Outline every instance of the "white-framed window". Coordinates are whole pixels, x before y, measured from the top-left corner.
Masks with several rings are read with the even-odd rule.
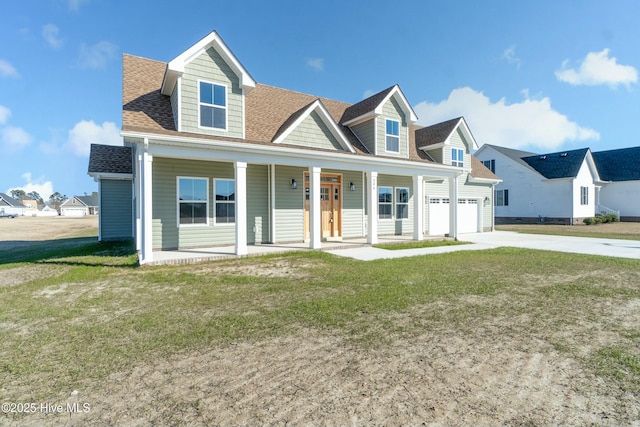
[[[491,172],[495,173],[495,159],[491,159],[493,160],[488,160],[482,161],[483,165],[488,168]]]
[[[192,177],[177,177],[177,188],[178,186],[177,196],[178,226],[201,225],[207,225],[208,221],[209,201],[208,178]]]
[[[379,197],[378,204],[379,219],[393,219],[393,187],[378,187],[378,193]]]
[[[391,119],[386,119],[386,130],[385,134],[386,144],[386,151],[399,153],[399,122]]]
[[[463,167],[464,165],[464,152],[462,149],[452,148],[451,151],[452,166]]]
[[[210,128],[221,130],[227,130],[227,90],[226,86],[203,81],[198,81],[199,103],[199,127]]]
[[[588,205],[589,203],[589,191],[588,187],[581,186],[580,188],[581,192],[581,205]]]
[[[396,215],[396,219],[409,219],[409,188],[401,187],[396,187],[395,192],[396,200],[395,198]]]
[[[235,224],[235,210],[236,206],[235,195],[235,180],[229,179],[214,179],[214,184],[215,224]]]
[[[509,204],[509,190],[505,189],[503,190],[496,190],[495,193],[495,205],[498,206],[508,206]]]

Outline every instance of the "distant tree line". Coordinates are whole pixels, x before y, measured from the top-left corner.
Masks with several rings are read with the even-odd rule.
[[[15,199],[20,200],[36,200],[38,205],[38,209],[42,209],[46,205],[50,206],[50,207],[55,209],[59,209],[60,205],[66,201],[68,197],[57,192],[50,195],[49,199],[45,202],[38,192],[34,191],[27,193],[21,189],[15,189],[10,191],[10,195]]]

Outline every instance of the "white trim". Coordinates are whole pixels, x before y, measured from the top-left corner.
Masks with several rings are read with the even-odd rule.
[[[168,63],[161,88],[162,95],[170,95],[179,77],[184,73],[186,65],[209,48],[213,47],[216,51],[233,71],[239,79],[240,86],[248,91],[256,86],[256,82],[242,65],[235,55],[231,51],[217,33],[213,31]]]
[[[175,117],[176,122],[175,124],[178,132],[182,132],[182,119],[181,121],[182,113],[182,77],[180,76],[177,80],[177,90],[176,95],[178,98],[177,102],[178,104],[178,113],[176,119]]]
[[[235,189],[235,253],[240,256],[248,254],[247,241],[247,162],[235,162],[234,167],[235,177],[234,181]]]
[[[228,90],[227,85],[221,84],[206,80],[198,79],[197,82],[197,128],[209,131],[228,132],[228,118],[229,114],[228,105]],[[203,126],[201,122],[201,106],[213,108],[223,109],[225,113],[225,128],[218,128],[214,126]],[[200,89],[201,83],[209,84],[212,85],[212,102],[215,102],[214,96],[215,92],[215,86],[224,87],[225,105],[223,106],[217,105],[214,103],[210,104],[201,102]]]
[[[400,130],[401,126],[400,125],[400,121],[394,119],[386,118],[385,116],[385,128],[384,132],[385,138],[385,153],[388,153],[399,154],[401,150],[400,149]],[[397,151],[388,149],[388,142],[387,137],[390,137],[389,136],[397,138],[398,142],[398,149]],[[398,127],[398,135],[388,134],[387,131],[388,122],[390,122],[397,123]]]
[[[217,227],[229,227],[234,226],[237,222],[238,212],[237,195],[238,194],[234,194],[235,200],[233,201],[235,214],[234,222],[225,222],[221,223],[217,222],[216,208],[217,203],[231,204],[233,202],[225,201],[220,202],[216,201],[216,197],[217,181],[230,181],[234,183],[234,191],[237,193],[237,183],[234,176],[234,179],[224,178],[213,178],[213,211],[212,215],[214,220],[213,225]],[[244,162],[236,162],[240,164]],[[246,169],[246,161],[245,164],[245,171]],[[234,164],[234,168],[236,167]]]
[[[305,110],[286,130],[275,139],[273,141],[274,143],[279,144],[283,142],[306,118],[308,118],[313,111],[319,110],[322,121],[328,127],[332,134],[338,141],[343,149],[355,154],[355,150],[329,114],[322,102],[318,99],[311,104]]]
[[[133,174],[110,173],[95,172],[93,173],[88,173],[89,176],[93,177],[95,181],[98,181],[102,179],[113,180],[132,180],[133,178]]]
[[[423,240],[424,230],[424,213],[425,209],[424,194],[424,184],[423,177],[418,175],[413,175],[413,198],[414,196],[413,205],[414,203],[413,222],[414,227],[413,234],[413,239],[417,241]]]
[[[378,243],[377,229],[378,230],[377,224],[378,220],[378,197],[377,184],[378,172],[374,171],[367,171],[367,187],[368,197],[367,201],[368,207],[368,220],[367,239],[367,243],[372,245]]]
[[[309,222],[310,228],[310,243],[309,247],[312,249],[321,249],[321,219],[320,185],[321,183],[321,167],[310,167],[309,172],[310,182],[309,180],[310,196],[310,215],[309,213],[310,218]]]
[[[411,192],[409,187],[394,187],[393,202],[394,207],[393,212],[394,219],[402,221],[406,220],[408,221],[411,219],[409,213],[409,209],[411,196]],[[397,215],[397,206],[398,204],[407,206],[407,218],[399,218]],[[406,190],[408,199],[406,203],[399,203],[397,199],[398,199],[397,194],[397,190]]]
[[[225,141],[210,139],[155,134],[149,135],[136,132],[122,132],[122,136],[130,138],[152,138],[154,142],[150,149],[156,155],[166,157],[177,157],[204,160],[224,160],[231,161],[240,160],[252,163],[261,163],[265,164],[274,163],[287,166],[309,167],[316,165],[331,169],[357,170],[366,172],[373,171],[398,175],[398,171],[404,171],[403,175],[421,174],[430,177],[446,178],[459,175],[463,168],[455,168],[450,165],[417,162],[403,159],[395,159],[371,156],[352,156],[345,153],[308,150],[297,148]]]
[[[348,121],[342,124],[346,126],[353,126],[369,119],[383,114],[382,110],[384,105],[388,102],[390,98],[395,96],[400,98],[399,103],[403,111],[408,122],[415,123],[418,119],[413,109],[400,89],[398,85],[395,85],[384,98],[373,110],[363,114]]]
[[[276,195],[275,186],[275,176],[276,178],[275,167],[276,165],[272,163],[269,166],[269,195],[268,195],[270,202],[270,216],[269,220],[270,234],[270,243],[276,243],[276,233],[275,220],[276,216],[275,199]]]
[[[176,176],[176,220],[178,228],[190,228],[205,227],[209,226],[209,200],[210,196],[209,191],[209,177],[181,176]],[[180,179],[187,179],[194,180],[205,181],[206,185],[206,202],[205,200],[206,208],[205,223],[201,223],[183,224],[180,221],[180,203],[200,203],[203,201],[195,200],[180,200]]]
[[[142,177],[141,190],[142,198],[142,213],[141,217],[142,223],[142,242],[140,252],[140,263],[144,264],[153,262],[153,219],[152,212],[153,206],[152,201],[153,193],[152,178],[153,176],[152,171],[153,157],[146,150],[141,154]],[[149,141],[145,137],[145,149]]]

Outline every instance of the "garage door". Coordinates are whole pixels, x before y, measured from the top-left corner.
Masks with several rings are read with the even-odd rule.
[[[429,235],[444,235],[449,233],[449,198],[430,198],[428,207],[429,211],[429,219],[428,224]],[[478,200],[474,199],[458,199],[458,233],[478,232]]]
[[[84,216],[84,209],[79,209],[65,208],[67,209],[63,209],[62,215],[64,216],[77,217]]]

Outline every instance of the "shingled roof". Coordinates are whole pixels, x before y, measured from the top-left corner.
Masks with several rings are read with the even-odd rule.
[[[133,174],[133,160],[131,147],[123,146],[116,146],[93,144],[91,146],[88,171],[89,174],[107,173],[112,174]]]
[[[521,159],[547,179],[552,179],[576,177],[582,165],[589,150],[587,147],[582,149],[524,157]]]
[[[416,142],[419,147],[424,147],[444,142],[448,136],[452,133],[456,126],[460,122],[461,117],[450,120],[426,127],[420,129],[416,131]]]
[[[592,153],[597,168],[601,178],[606,181],[619,181],[640,180],[640,147],[630,147],[621,149],[611,150]]]

